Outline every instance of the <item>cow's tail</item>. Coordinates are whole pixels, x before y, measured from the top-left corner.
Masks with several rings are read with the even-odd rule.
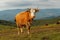
[[[16,23],[16,18],[14,20]]]

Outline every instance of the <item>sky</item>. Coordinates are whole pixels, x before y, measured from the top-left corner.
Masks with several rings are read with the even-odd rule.
[[[45,9],[56,8],[60,8],[60,0],[0,0],[0,11],[3,10],[16,9],[21,9],[30,8],[34,8]]]

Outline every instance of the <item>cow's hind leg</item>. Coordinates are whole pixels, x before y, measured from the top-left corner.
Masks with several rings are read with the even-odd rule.
[[[18,35],[21,33],[23,33],[23,29],[20,25],[17,29],[18,31]]]
[[[20,32],[23,33],[23,29],[24,28],[20,27]]]
[[[30,33],[30,25],[26,25],[27,29],[28,36]]]
[[[21,28],[19,28],[21,33],[23,33],[23,26],[22,25],[18,26]]]
[[[19,24],[17,22],[17,32],[19,36],[20,33]]]
[[[18,35],[20,34],[19,29],[18,27],[17,29],[18,33],[17,31]]]
[[[22,26],[18,25],[20,26],[17,27],[18,33],[19,36],[20,32],[23,33],[23,29]]]

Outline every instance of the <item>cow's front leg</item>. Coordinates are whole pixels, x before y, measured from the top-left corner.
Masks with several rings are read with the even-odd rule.
[[[27,32],[29,36],[30,33],[30,26],[27,26]]]

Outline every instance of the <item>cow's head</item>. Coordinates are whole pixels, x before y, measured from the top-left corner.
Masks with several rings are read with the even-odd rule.
[[[36,8],[30,8],[29,11],[30,9],[31,17],[34,18],[35,18],[36,11],[37,12],[40,10]]]

